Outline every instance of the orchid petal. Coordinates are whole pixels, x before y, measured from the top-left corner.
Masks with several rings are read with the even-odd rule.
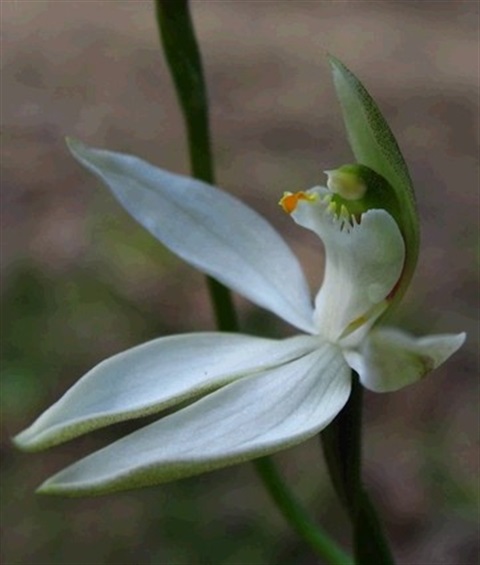
[[[211,470],[271,453],[299,443],[314,435],[335,417],[347,401],[351,385],[350,370],[337,346],[324,343],[317,350],[287,364],[237,381],[218,390],[176,413],[145,427],[72,465],[48,480],[40,488],[40,492],[66,495],[100,494],[119,490],[135,488],[169,481]]]
[[[314,349],[318,343],[314,337],[302,336],[281,340],[274,340],[227,333],[199,333],[175,336],[154,340],[116,355],[104,361],[90,371],[81,379],[58,401],[45,412],[28,428],[15,438],[17,445],[23,449],[36,450],[47,448],[99,428],[118,422],[155,413],[186,400],[203,395],[246,375],[289,362]]]
[[[167,172],[133,156],[89,148],[77,141],[69,140],[69,147],[76,159],[104,182],[127,211],[145,228],[172,251],[199,270],[209,275],[305,332],[313,333],[312,308],[309,289],[298,261],[282,238],[267,221],[240,201],[215,187],[191,178]]]
[[[354,370],[358,372],[362,384],[367,388],[376,392],[389,392],[398,390],[421,379],[428,373],[439,366],[461,347],[465,340],[466,333],[455,334],[435,335],[420,338],[416,338],[408,334],[393,328],[383,328],[372,331],[365,340],[358,352],[349,352],[345,354],[347,360]]]
[[[314,320],[319,332],[328,339],[336,341],[354,332],[360,326],[368,327],[368,322],[379,316],[387,304],[387,297],[401,276],[405,255],[405,246],[399,229],[393,218],[384,210],[370,210],[361,215],[360,224],[354,217],[350,220],[332,215],[328,208],[328,195],[326,190],[319,187],[307,191],[304,198],[300,199],[291,215],[297,223],[317,234],[324,242],[326,254],[325,276],[322,286],[315,300]]]

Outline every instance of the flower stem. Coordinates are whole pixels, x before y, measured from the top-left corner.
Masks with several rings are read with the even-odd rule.
[[[214,169],[210,138],[207,94],[200,54],[195,36],[187,0],[156,0],[156,19],[164,52],[168,63],[184,118],[187,134],[191,170],[194,177],[214,185]],[[238,327],[236,313],[229,290],[211,277],[207,277],[207,283],[218,329],[224,331],[236,331]]]
[[[353,538],[355,561],[356,565],[393,565],[394,561],[391,551],[376,510],[362,483],[361,467],[362,461],[362,406],[363,390],[357,374],[353,372],[352,377],[352,393],[345,407],[335,419],[321,434],[323,449],[329,472],[334,488],[348,513],[353,527]]]
[[[304,509],[293,496],[279,474],[277,469],[270,458],[263,457],[254,461],[254,465],[266,488],[275,502],[281,509],[284,515],[292,526],[302,538],[304,538],[320,557],[328,564],[354,565],[351,557],[345,552],[322,531],[314,524],[309,516]]]
[[[208,102],[200,55],[189,10],[188,0],[155,0],[157,24],[163,49],[168,63],[184,118],[187,132],[191,171],[194,177],[209,183],[214,184],[214,171],[208,119]],[[332,565],[351,564],[351,559],[331,539],[316,526],[290,492],[280,476],[272,460],[266,457],[254,461],[256,468],[264,484],[286,519],[290,524],[325,562]],[[218,329],[222,331],[238,331],[237,317],[229,290],[213,279],[207,278],[210,296],[215,314]]]

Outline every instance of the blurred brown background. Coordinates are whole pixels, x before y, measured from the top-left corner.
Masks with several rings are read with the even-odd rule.
[[[3,66],[2,239],[3,407],[2,560],[6,565],[189,564],[315,564],[316,560],[282,520],[248,464],[169,485],[97,499],[71,500],[36,496],[33,489],[48,475],[79,456],[133,428],[125,424],[38,456],[13,451],[9,440],[95,363],[122,349],[163,334],[214,328],[202,278],[167,252],[132,222],[104,189],[69,157],[62,138],[71,134],[93,145],[134,153],[173,171],[188,172],[183,126],[154,26],[152,2],[144,1],[2,1]],[[459,1],[193,1],[193,14],[201,44],[211,100],[211,114],[219,185],[238,195],[272,220],[300,255],[315,289],[321,280],[322,258],[319,242],[284,216],[276,204],[283,191],[307,188],[323,181],[323,171],[351,160],[325,57],[327,50],[341,59],[361,78],[380,105],[404,151],[415,182],[422,223],[422,249],[417,274],[397,321],[415,333],[468,331],[469,339],[461,351],[429,379],[392,395],[366,395],[366,479],[385,518],[400,564],[477,564],[478,464],[477,352],[478,342],[478,167],[479,3]],[[340,540],[349,542],[348,524],[332,493],[316,440],[275,457],[284,473],[319,521]],[[292,330],[238,298],[244,332],[287,336]]]

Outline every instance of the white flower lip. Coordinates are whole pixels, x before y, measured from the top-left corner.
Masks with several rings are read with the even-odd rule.
[[[441,364],[463,344],[464,335],[445,335],[416,339],[396,330],[369,330],[399,277],[404,259],[403,241],[394,220],[383,210],[366,211],[359,223],[331,216],[325,209],[326,189],[318,187],[304,193],[309,197],[293,199],[292,215],[296,222],[318,234],[326,246],[326,269],[324,281],[313,306],[302,270],[285,242],[264,219],[234,198],[213,187],[186,177],[169,173],[133,157],[95,149],[71,141],[70,150],[79,161],[104,181],[129,213],[167,247],[201,271],[211,275],[308,334],[280,340],[214,332],[160,338],[117,355],[97,365],[29,427],[15,438],[16,445],[27,450],[43,449],[112,423],[153,414],[188,401],[189,405],[109,445],[56,474],[40,487],[40,492],[65,495],[98,494],[156,484],[237,463],[295,445],[320,431],[339,413],[351,392],[351,368],[357,370],[364,386],[380,393],[395,390],[422,378],[426,372]]]
[[[300,225],[312,231],[324,241],[326,259],[324,280],[315,300],[314,320],[318,333],[334,343],[354,330],[378,317],[386,306],[386,300],[401,275],[405,256],[405,246],[399,229],[392,217],[385,210],[371,210],[364,213],[358,223],[355,217],[350,218],[338,217],[330,212],[327,189],[316,186],[305,193],[305,198],[298,199],[296,207],[291,212],[292,218]],[[362,336],[357,334],[359,342]]]

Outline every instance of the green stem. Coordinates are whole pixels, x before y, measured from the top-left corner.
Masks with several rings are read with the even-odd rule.
[[[350,515],[354,515],[357,504],[356,500],[361,484],[361,454],[362,448],[361,444],[362,404],[363,390],[355,374],[352,380],[352,389],[350,397],[346,405],[331,424],[321,432],[321,436],[324,453],[329,472],[335,491]]]
[[[190,161],[193,176],[208,183],[214,184],[214,170],[210,139],[208,115],[208,102],[200,55],[191,19],[187,0],[155,0],[157,25],[160,33],[160,38],[172,76],[183,114],[187,132]],[[329,564],[336,565],[350,564],[351,560],[327,535],[317,528],[283,482],[271,459],[263,458],[255,462],[256,469],[280,510],[291,525],[312,548],[315,552]],[[238,324],[235,310],[230,292],[223,285],[208,277],[208,285],[218,329],[222,331],[238,331]]]
[[[352,393],[345,407],[335,419],[321,434],[322,444],[327,465],[334,488],[348,513],[353,527],[353,534],[355,561],[356,565],[393,565],[394,561],[391,551],[376,510],[368,494],[363,487],[361,472],[362,458],[362,408],[363,390],[357,374],[353,372],[352,377]]]
[[[187,0],[156,0],[156,19],[164,52],[168,63],[182,111],[187,132],[189,154],[192,176],[214,185],[214,175],[213,158],[210,140],[207,93],[203,73],[200,54],[195,36]],[[216,319],[217,328],[222,331],[237,331],[238,327],[236,314],[230,291],[211,277],[207,277],[207,284]]]
[[[374,564],[383,565],[394,565],[394,559],[380,519],[373,503],[367,492],[363,488],[359,491],[358,502],[358,507],[354,529],[354,547],[355,561],[357,565],[370,565]]]
[[[214,184],[214,169],[210,138],[208,104],[207,93],[200,53],[198,47],[188,6],[188,0],[156,0],[156,18],[165,55],[173,78],[177,96],[181,106],[186,126],[192,175],[209,183]]]
[[[277,469],[270,458],[262,458],[254,461],[254,465],[266,488],[288,521],[301,537],[306,540],[315,551],[326,563],[348,565],[354,565],[351,557],[345,552],[322,531],[316,525],[298,502],[293,496],[279,474]]]

